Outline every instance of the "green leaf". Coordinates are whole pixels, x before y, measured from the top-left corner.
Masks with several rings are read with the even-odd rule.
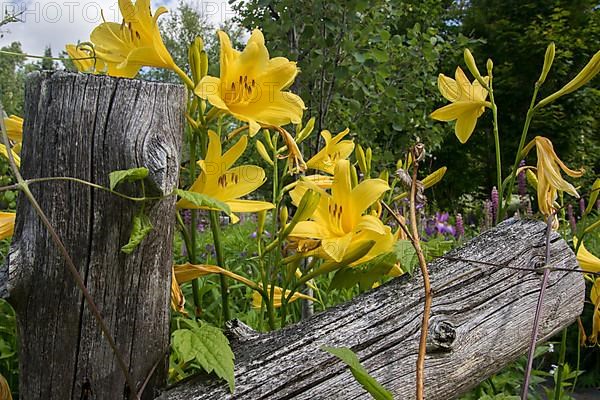
[[[412,244],[409,240],[400,240],[395,243],[394,249],[397,259],[400,263],[400,268],[411,275],[413,271],[418,262],[416,252]]]
[[[231,213],[230,207],[225,203],[213,198],[206,195],[194,192],[177,189],[176,188],[175,192],[178,196],[190,202],[196,206],[207,209],[218,210],[225,212],[229,216]]]
[[[121,248],[121,251],[127,254],[132,253],[135,248],[140,244],[145,237],[153,228],[153,226],[149,218],[141,211],[135,215],[134,215],[132,223],[132,230],[130,235],[129,242]]]
[[[234,361],[235,357],[230,347],[228,340],[221,330],[208,324],[203,322],[199,325],[195,321],[186,319],[184,322],[191,329],[181,329],[175,330],[172,334],[172,338],[171,345],[180,360],[187,362],[195,361],[208,373],[215,372],[216,375],[228,382],[231,393],[233,393],[235,388],[234,367]]]
[[[349,366],[351,372],[357,381],[368,393],[372,395],[375,400],[393,400],[392,394],[382,386],[372,377],[369,374],[361,364],[358,358],[354,352],[348,348],[342,347],[338,348],[322,346],[321,349],[337,357]]]
[[[362,265],[350,268],[343,268],[337,271],[332,279],[329,289],[347,289],[359,284],[361,290],[367,290],[372,288],[373,284],[389,271],[394,265],[396,261],[395,255],[392,252],[378,257]]]
[[[143,179],[147,177],[149,172],[147,168],[133,168],[125,170],[120,170],[114,171],[109,174],[109,184],[111,191],[120,183],[124,181],[131,182]]]

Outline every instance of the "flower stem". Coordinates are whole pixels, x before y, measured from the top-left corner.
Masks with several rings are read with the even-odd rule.
[[[495,148],[496,167],[498,198],[503,199],[502,178],[502,172],[501,153],[499,137],[498,114],[497,106],[495,102],[494,95],[492,80],[494,79],[490,75],[489,90],[490,101],[492,105],[493,123],[493,129]],[[499,203],[499,209],[496,215],[495,225],[499,222],[502,214],[503,214],[503,204],[502,200]],[[507,202],[508,205],[508,199]]]
[[[182,70],[176,65],[174,65],[173,70],[181,79],[186,86],[193,92],[195,86],[193,82],[186,73]]]
[[[197,242],[196,238],[197,234],[197,210],[193,209],[191,210],[190,227],[190,248],[188,248],[188,253],[191,264],[196,264],[197,262],[196,246]],[[189,166],[190,180],[192,185],[196,178],[196,165],[197,157],[196,153],[197,147],[197,137],[195,131],[190,131],[190,162]],[[199,278],[192,279],[192,292],[195,309],[196,318],[200,316],[201,308],[201,300],[199,284]]]
[[[225,270],[226,268],[224,260],[222,244],[220,234],[219,216],[218,211],[210,211],[211,228],[217,261],[217,265]],[[221,295],[222,303],[222,309],[224,322],[231,320],[228,297],[229,293],[227,278],[222,274],[220,274]]]
[[[508,203],[512,194],[519,164],[520,160],[524,157],[521,153],[525,144],[526,139],[531,122],[535,112],[534,107],[538,92],[539,88],[539,84],[536,83],[533,94],[529,109],[528,109],[518,148],[516,154],[506,192],[505,191],[506,199],[506,203]],[[501,219],[504,215],[505,208],[501,204],[499,214]],[[503,198],[501,195],[500,197],[502,200]]]
[[[567,334],[568,328],[564,328],[562,332],[561,344],[558,363],[556,383],[555,385],[554,400],[561,400],[562,384],[562,379],[564,368],[566,352],[567,338]]]

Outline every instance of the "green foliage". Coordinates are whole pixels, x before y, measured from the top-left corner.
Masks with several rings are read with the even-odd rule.
[[[398,240],[394,246],[394,250],[397,258],[400,263],[402,270],[410,274],[414,271],[414,269],[418,264],[418,260],[416,252],[412,244],[409,240]]]
[[[218,210],[222,211],[229,215],[231,212],[230,208],[227,204],[223,202],[203,194],[198,193],[179,189],[175,189],[175,194],[176,194],[183,199],[188,201],[198,207],[206,207],[211,209]]]
[[[176,329],[172,334],[172,339],[171,344],[176,360],[181,363],[189,363],[192,368],[201,369],[209,373],[213,372],[219,377],[227,381],[231,392],[233,393],[235,385],[234,378],[234,355],[229,345],[229,342],[221,330],[204,322],[198,322],[188,319],[184,319],[179,321],[187,327],[185,328]]]
[[[109,186],[112,191],[119,183],[124,182],[133,182],[139,180],[145,179],[148,175],[149,172],[147,168],[133,168],[126,170],[120,170],[114,171],[109,174]]]
[[[396,258],[395,254],[384,254],[368,262],[352,268],[342,268],[335,272],[328,290],[341,289],[349,289],[357,284],[361,290],[368,290],[386,274],[393,267],[396,262]]]
[[[322,346],[321,349],[337,357],[349,366],[351,372],[357,381],[375,400],[393,400],[392,394],[388,391],[375,380],[361,364],[356,354],[351,349],[342,347],[338,348]]]
[[[16,399],[18,388],[18,375],[19,371],[18,360],[18,344],[16,318],[15,313],[11,306],[4,300],[0,298],[0,374],[5,377]]]
[[[133,252],[146,236],[153,228],[153,226],[150,220],[147,215],[145,215],[142,208],[139,212],[134,215],[132,223],[132,229],[128,243],[121,248],[121,251],[127,254],[129,254]]]

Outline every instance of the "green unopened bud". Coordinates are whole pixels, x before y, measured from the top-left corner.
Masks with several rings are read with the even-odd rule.
[[[304,194],[299,203],[295,213],[292,219],[283,232],[283,236],[287,237],[298,223],[306,220],[312,217],[318,206],[320,201],[321,195],[319,192],[308,189]]]
[[[279,217],[281,225],[284,226],[286,225],[289,215],[288,210],[286,206],[282,206],[280,209]]]
[[[527,169],[526,172],[526,178],[528,183],[537,191],[538,185],[538,179],[534,172],[530,169]]]
[[[579,73],[579,74],[562,88],[556,92],[540,101],[535,107],[536,108],[542,107],[548,104],[562,96],[570,93],[578,89],[589,82],[592,79],[600,72],[600,52],[599,50]]]
[[[370,147],[366,150],[365,154],[367,169],[370,171],[372,163],[372,150]]]
[[[257,140],[256,143],[256,147],[259,154],[263,160],[272,166],[274,165],[273,161],[268,153],[266,148],[262,142],[263,141]]]
[[[264,137],[267,145],[272,152],[274,150],[274,146],[272,141],[271,138],[270,133],[268,129],[264,129],[263,132]]]
[[[379,173],[379,179],[381,179],[385,181],[386,182],[388,182],[389,178],[389,171],[386,169]]]
[[[489,76],[492,76],[493,70],[493,63],[492,59],[488,59],[486,63],[486,68]]]
[[[435,171],[424,178],[422,182],[425,189],[429,188],[438,183],[439,183],[445,174],[448,168],[444,166]]]
[[[201,69],[200,64],[200,53],[198,49],[195,45],[193,42],[188,49],[188,59],[191,71],[192,78],[196,86],[202,78],[200,72]]]
[[[396,170],[403,169],[403,164],[404,164],[402,160],[403,159],[399,159],[396,164]]]
[[[351,181],[352,187],[356,187],[358,184],[358,177],[356,169],[355,167],[351,165],[350,168]]]
[[[202,78],[206,76],[208,72],[208,58],[207,54],[203,49],[200,53],[200,75]]]
[[[540,76],[537,82],[538,86],[544,83],[553,63],[555,55],[555,45],[552,41],[548,46],[545,53],[544,62]]]
[[[266,210],[262,210],[257,212],[257,235],[261,235],[264,231],[265,224],[266,220],[266,214],[267,214]]]
[[[485,87],[488,85],[484,85],[483,77],[481,75],[478,69],[474,58],[472,54],[469,49],[465,48],[464,53],[464,61],[472,75]]]
[[[360,144],[358,144],[355,149],[356,153],[355,153],[357,161],[359,168],[364,175],[367,176],[368,174],[368,168],[367,168],[365,152]]]
[[[297,144],[301,143],[303,141],[310,136],[310,135],[314,129],[315,121],[315,117],[311,117],[313,118],[310,118],[306,125],[298,132],[295,139]]]

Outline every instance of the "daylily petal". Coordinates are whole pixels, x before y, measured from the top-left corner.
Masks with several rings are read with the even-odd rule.
[[[272,203],[263,201],[251,200],[230,200],[225,203],[230,207],[231,211],[236,212],[255,212],[272,209],[275,207]]]
[[[455,80],[446,76],[442,74],[439,74],[438,79],[438,87],[443,97],[452,102],[458,101],[459,97],[459,90],[457,84]]]
[[[0,212],[0,240],[5,239],[13,235],[16,217],[16,213],[10,212]]]
[[[456,122],[455,129],[455,133],[460,142],[464,144],[469,139],[475,128],[479,111],[479,109],[472,109],[461,114],[458,118]]]

